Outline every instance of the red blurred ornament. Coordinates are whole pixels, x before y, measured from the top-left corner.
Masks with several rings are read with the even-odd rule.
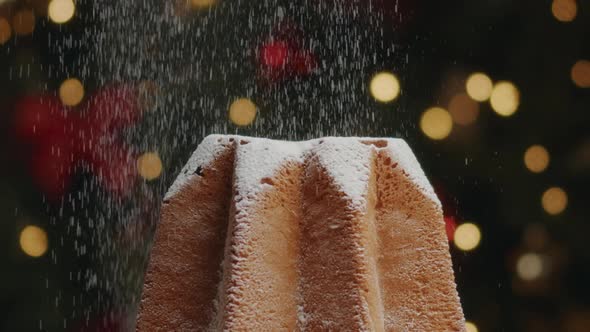
[[[81,164],[88,166],[90,171],[95,174],[100,184],[112,194],[124,196],[129,192],[136,177],[135,157],[126,145],[118,139],[121,130],[134,124],[140,119],[141,115],[136,92],[132,87],[122,85],[107,87],[99,90],[86,101],[78,110],[63,106],[57,97],[49,95],[27,96],[16,102],[15,109],[15,133],[17,138],[28,146],[30,151],[29,166],[33,181],[49,200],[55,201],[64,195],[70,187],[75,168]]]
[[[310,75],[317,67],[317,62],[316,55],[310,50],[303,47],[304,43],[304,36],[301,30],[293,23],[289,21],[284,21],[278,25],[270,38],[259,47],[259,60],[260,64],[259,69],[260,75],[269,82],[276,82],[296,77],[300,77]]]
[[[434,187],[435,192],[441,202],[443,211],[445,226],[447,237],[449,241],[453,241],[455,232],[457,225],[457,218],[458,220],[457,211],[457,207],[455,202],[451,199],[449,197],[446,191],[443,186],[437,183]]]

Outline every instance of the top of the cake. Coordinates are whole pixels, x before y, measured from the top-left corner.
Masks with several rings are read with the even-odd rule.
[[[261,183],[260,179],[273,177],[279,167],[290,161],[302,162],[308,152],[313,151],[341,191],[350,198],[353,204],[363,204],[370,174],[371,149],[386,149],[391,158],[424,195],[435,203],[440,204],[434,192],[421,167],[410,148],[403,139],[393,138],[331,137],[327,137],[304,141],[283,141],[234,135],[209,135],[200,144],[180,173],[166,194],[164,199],[170,199],[196,175],[198,167],[205,168],[213,162],[230,144],[236,144],[236,159],[239,164],[234,175],[234,182],[237,188],[248,188],[251,194],[264,189],[265,184]]]

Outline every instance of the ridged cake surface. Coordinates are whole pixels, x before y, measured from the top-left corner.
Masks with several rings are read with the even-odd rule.
[[[440,203],[409,147],[400,139],[348,138],[329,137],[303,142],[287,142],[249,137],[210,135],[201,143],[166,195],[148,267],[137,324],[137,331],[465,331],[464,318],[456,289]]]

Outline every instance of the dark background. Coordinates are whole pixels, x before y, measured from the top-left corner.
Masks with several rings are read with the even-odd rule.
[[[590,3],[586,1],[524,1],[298,0],[220,1],[200,7],[181,1],[77,1],[74,18],[61,25],[47,19],[47,1],[0,1],[0,13],[12,30],[0,47],[0,331],[116,331],[128,329],[133,322],[161,198],[202,137],[210,133],[235,133],[284,139],[305,139],[328,135],[401,137],[408,141],[442,199],[450,235],[454,226],[469,221],[481,228],[481,242],[473,251],[462,251],[450,242],[458,287],[467,320],[483,331],[590,331],[590,266],[588,188],[590,184],[590,110],[589,69],[579,74],[586,83],[571,79],[574,63],[590,58]],[[520,91],[519,108],[511,117],[500,117],[487,102],[478,103],[479,118],[470,125],[455,124],[450,135],[442,140],[431,140],[419,129],[421,114],[432,105],[446,108],[454,95],[464,92],[466,78],[473,72],[484,72],[494,81],[511,81]],[[402,92],[393,102],[381,103],[372,98],[368,88],[372,75],[383,70],[396,74]],[[27,255],[19,243],[22,230],[29,225],[38,225],[47,235],[47,250],[40,258]],[[249,97],[259,108],[253,124],[239,128],[228,119],[228,107],[236,98]],[[61,83],[70,76],[81,80],[86,94],[80,105],[63,107],[57,94]],[[544,146],[551,156],[548,168],[539,174],[529,171],[522,160],[525,150],[536,143]],[[561,187],[569,198],[565,210],[553,216],[544,210],[540,198],[549,187]],[[156,153],[164,166],[161,174],[150,180],[135,162],[145,152]],[[525,254],[540,258],[543,272],[528,281],[517,272],[517,262]],[[21,18],[23,10],[34,15],[34,25],[29,30]],[[265,51],[285,61],[279,67],[270,66]],[[557,19],[564,10],[577,15],[566,23]]]

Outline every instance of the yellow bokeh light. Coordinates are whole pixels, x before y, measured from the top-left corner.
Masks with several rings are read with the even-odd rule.
[[[555,215],[562,213],[566,209],[568,202],[568,198],[566,192],[561,188],[557,187],[553,187],[548,189],[543,193],[541,201],[543,208],[548,214]]]
[[[61,100],[64,105],[71,106],[75,106],[79,104],[82,100],[85,94],[83,85],[78,79],[74,78],[69,78],[64,81],[60,86],[59,91],[59,95]]]
[[[24,253],[32,257],[39,257],[43,255],[47,251],[48,245],[48,239],[45,230],[37,226],[29,225],[24,228],[20,233],[19,242],[20,246]]]
[[[18,11],[13,17],[12,20],[12,25],[14,32],[18,35],[27,35],[31,34],[34,30],[35,26],[35,16],[33,11],[26,9]]]
[[[466,90],[469,96],[474,100],[482,102],[488,100],[491,96],[493,85],[492,80],[485,74],[480,72],[476,72],[469,76],[466,82]]]
[[[574,83],[579,87],[584,88],[590,88],[590,61],[586,60],[579,60],[572,66],[571,73],[571,78]]]
[[[526,253],[519,257],[517,261],[516,268],[517,273],[519,277],[523,280],[530,281],[538,278],[542,275],[543,271],[543,260],[541,256],[537,254],[533,253]]]
[[[239,126],[245,126],[251,124],[254,120],[256,116],[257,110],[256,106],[250,99],[246,98],[240,98],[235,101],[230,105],[229,112],[229,117],[231,121],[235,124]]]
[[[553,15],[558,21],[565,22],[570,22],[574,20],[577,14],[577,5],[575,0],[554,0],[551,6],[551,10]]]
[[[200,9],[208,8],[217,3],[217,0],[190,0],[190,3],[193,8]]]
[[[471,124],[476,121],[479,114],[479,104],[471,98],[465,93],[459,93],[453,97],[449,103],[448,108],[454,122],[461,125],[467,125]]]
[[[145,179],[149,181],[157,178],[161,175],[163,167],[162,162],[158,154],[154,152],[143,153],[137,160],[137,165],[138,173]]]
[[[473,323],[469,321],[466,321],[465,324],[466,332],[478,332],[478,330],[477,326]]]
[[[519,105],[520,101],[520,94],[518,90],[515,85],[510,82],[506,81],[501,81],[496,84],[493,88],[490,98],[490,103],[494,111],[498,114],[502,116],[510,116],[515,113]]]
[[[445,109],[438,107],[432,107],[425,111],[422,115],[420,121],[420,127],[424,134],[428,137],[435,140],[441,140],[449,136],[452,130],[453,124],[452,118],[450,114]]]
[[[76,8],[74,2],[71,0],[51,0],[48,6],[48,16],[51,21],[58,24],[62,24],[67,22],[72,19],[75,13]]]
[[[9,22],[5,18],[1,17],[0,18],[0,44],[4,44],[5,43],[11,38],[12,34],[12,29]]]
[[[539,145],[533,145],[526,150],[524,156],[524,161],[526,168],[535,173],[539,173],[544,171],[548,166],[550,161],[550,157],[548,152],[543,146]]]
[[[370,92],[373,97],[378,101],[386,103],[392,101],[398,97],[400,90],[400,85],[398,80],[394,74],[387,72],[380,72],[374,76],[371,80],[370,85]]]
[[[481,240],[481,232],[478,226],[472,223],[463,223],[457,227],[455,231],[453,240],[456,247],[461,250],[466,251],[470,251],[476,248],[479,244]]]

